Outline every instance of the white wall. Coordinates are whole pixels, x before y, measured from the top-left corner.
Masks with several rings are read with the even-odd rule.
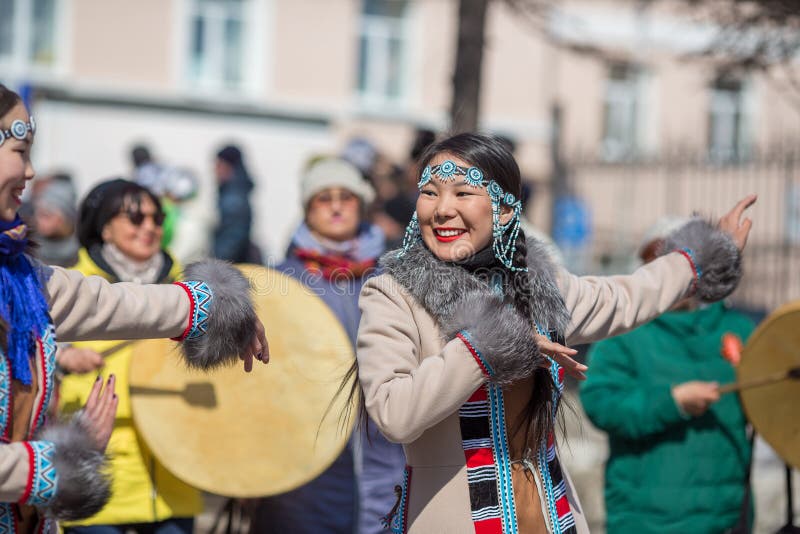
[[[144,142],[149,145],[155,157],[166,163],[193,169],[201,182],[201,193],[188,210],[194,229],[206,234],[214,227],[216,188],[213,175],[213,162],[216,151],[222,144],[231,141],[239,144],[256,185],[251,201],[254,211],[253,239],[276,259],[282,257],[294,227],[302,217],[299,196],[299,172],[307,157],[318,152],[333,152],[336,147],[328,127],[312,124],[256,118],[230,117],[181,111],[168,111],[98,106],[55,101],[39,101],[33,110],[38,128],[33,157],[38,175],[60,168],[72,172],[81,197],[94,184],[108,177],[128,174],[130,170],[129,152],[133,143]],[[182,250],[187,247],[182,243],[175,246]]]

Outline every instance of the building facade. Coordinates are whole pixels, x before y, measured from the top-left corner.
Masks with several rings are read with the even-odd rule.
[[[255,239],[279,258],[300,213],[298,179],[303,163],[313,153],[337,151],[352,136],[366,136],[395,161],[404,162],[415,127],[446,130],[452,89],[458,9],[457,0],[39,0],[0,0],[0,65],[0,79],[29,93],[41,128],[34,158],[40,170],[63,168],[73,171],[84,191],[92,182],[129,171],[128,150],[136,142],[148,142],[159,157],[172,164],[192,167],[202,178],[204,189],[199,217],[213,210],[212,154],[227,140],[241,143],[258,182]],[[525,174],[543,184],[528,215],[544,228],[550,220],[551,137],[555,104],[560,108],[559,132],[564,156],[611,166],[657,159],[679,150],[690,151],[711,164],[739,165],[763,149],[800,138],[800,108],[787,96],[779,77],[723,75],[711,62],[686,59],[710,44],[716,28],[679,11],[669,0],[645,10],[632,0],[572,0],[560,3],[556,12],[530,14],[503,0],[493,0],[488,9],[481,104],[481,128],[509,136],[518,142],[518,158]]]

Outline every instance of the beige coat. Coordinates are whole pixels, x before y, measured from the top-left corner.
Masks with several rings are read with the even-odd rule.
[[[99,277],[85,277],[77,272],[54,267],[46,286],[46,295],[57,338],[64,341],[75,341],[93,339],[133,339],[175,337],[181,336],[187,326],[191,305],[185,289],[174,285],[143,285],[127,283],[111,284]],[[54,385],[55,341],[51,336],[46,336],[37,345],[32,385],[26,386],[10,378],[7,359],[0,354],[0,430],[8,443],[0,447],[0,532],[30,532],[55,528],[52,522],[41,523],[33,507],[23,505],[31,503],[37,504],[36,489],[46,485],[37,469],[32,470],[31,447],[36,447],[33,434],[43,423]],[[16,511],[5,503],[20,503],[24,504]],[[15,521],[14,516],[17,512],[21,516]]]
[[[384,274],[369,281],[362,290],[360,302],[362,316],[357,345],[359,376],[368,413],[388,439],[403,444],[411,471],[411,479],[407,492],[406,515],[408,532],[420,534],[464,534],[474,531],[470,508],[465,457],[462,444],[458,410],[476,390],[486,383],[486,377],[465,344],[458,338],[443,340],[434,318],[390,275]],[[579,277],[562,270],[557,273],[556,281],[571,316],[571,322],[565,334],[568,345],[576,345],[623,333],[661,314],[686,295],[694,279],[693,269],[681,254],[672,253],[638,269],[633,275],[606,277]],[[520,533],[525,534],[550,530],[547,507],[537,488],[540,476],[538,472],[535,481],[519,468],[513,471],[513,488]],[[527,402],[532,382],[524,381],[504,390],[507,427]],[[579,502],[566,473],[567,495],[579,533],[589,532]],[[526,444],[515,441],[510,444],[511,456],[519,457]]]

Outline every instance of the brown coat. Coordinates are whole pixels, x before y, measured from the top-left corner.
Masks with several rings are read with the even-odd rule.
[[[458,412],[471,395],[486,382],[486,377],[464,342],[458,338],[444,340],[435,319],[392,276],[384,274],[369,281],[362,290],[360,302],[362,316],[357,345],[359,376],[369,414],[387,438],[403,444],[412,474],[407,493],[407,528],[410,533],[462,534],[475,531],[471,517],[466,465]],[[683,255],[672,253],[638,269],[633,275],[606,277],[578,277],[561,269],[556,275],[556,283],[572,318],[564,336],[571,346],[623,333],[661,314],[686,295],[694,278],[693,270]],[[520,534],[533,534],[549,530],[547,507],[535,481],[516,468],[512,477]],[[522,380],[504,390],[507,426],[527,403],[532,382]],[[589,532],[579,502],[566,472],[567,495],[579,533]],[[513,437],[510,446],[512,459],[519,458],[526,445]]]
[[[70,341],[93,339],[137,339],[181,336],[187,326],[191,305],[185,289],[174,285],[144,285],[125,283],[111,284],[99,277],[85,277],[77,272],[54,267],[45,288],[46,297],[59,340]],[[55,361],[55,340],[48,336],[37,343],[32,385],[27,386],[11,379],[6,358],[0,354],[0,385],[0,431],[10,443],[0,446],[0,532],[28,532],[37,531],[38,516],[32,506],[19,507],[20,517],[15,521],[14,512],[8,503],[30,502],[38,482],[36,478],[41,473],[31,471],[32,460],[30,450],[34,432],[42,425],[53,388]],[[46,530],[53,528],[52,521],[38,526]]]

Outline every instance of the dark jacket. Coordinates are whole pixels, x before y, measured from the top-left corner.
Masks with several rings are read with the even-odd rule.
[[[214,232],[213,241],[213,253],[214,257],[236,263],[250,261],[250,234],[252,222],[252,212],[249,200],[249,196],[254,186],[252,181],[244,168],[240,167],[235,170],[234,177],[219,186],[217,203],[218,207],[219,222]]]

